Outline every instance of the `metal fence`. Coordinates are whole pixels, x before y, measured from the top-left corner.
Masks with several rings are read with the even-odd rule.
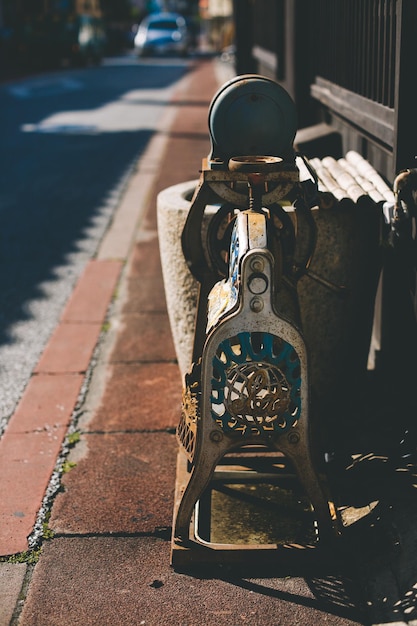
[[[312,0],[298,3],[299,21],[304,21],[308,26],[305,30],[306,37],[302,39],[297,35],[295,20],[288,19],[289,5],[283,0],[256,0],[253,4],[253,36],[255,49],[264,50],[277,55],[277,67],[282,69],[286,66],[284,57],[287,44],[301,46],[305,55],[304,62],[309,66],[311,74],[320,76],[351,91],[389,107],[394,107],[395,89],[396,38],[396,0]],[[281,78],[286,78],[283,72]]]
[[[389,107],[394,107],[395,89],[396,23],[396,0],[322,0],[309,2],[309,18],[313,40],[320,37],[321,44],[311,46],[312,63],[317,75],[321,76],[351,91]]]
[[[416,140],[413,87],[415,79],[414,60],[417,56],[417,39],[415,32],[417,21],[417,0],[238,0],[235,4],[240,12],[245,10],[252,25],[252,32],[248,40],[257,71],[278,79],[295,99],[301,125],[307,126],[328,118],[342,129],[346,149],[357,149],[391,180],[400,168],[413,166]]]

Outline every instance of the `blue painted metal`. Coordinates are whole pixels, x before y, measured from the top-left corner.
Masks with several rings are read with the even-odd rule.
[[[209,113],[209,126],[212,148],[209,160],[213,168],[217,165],[226,167],[230,158],[239,156],[260,155],[272,155],[288,158],[292,150],[292,146],[297,128],[297,118],[295,105],[287,91],[274,81],[262,76],[249,74],[237,77],[226,83],[213,98]]]
[[[256,434],[265,435],[275,435],[286,432],[296,423],[301,415],[301,372],[300,361],[293,347],[288,343],[269,333],[257,333],[254,341],[254,333],[242,332],[235,338],[225,340],[220,344],[213,362],[212,392],[211,397],[212,417],[224,432],[240,434],[244,437]],[[279,353],[274,352],[279,345]]]

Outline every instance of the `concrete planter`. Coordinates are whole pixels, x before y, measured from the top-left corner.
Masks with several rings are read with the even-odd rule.
[[[190,206],[190,200],[199,181],[195,180],[175,185],[160,192],[157,199],[157,217],[159,241],[162,269],[169,320],[179,367],[182,376],[189,371],[191,363],[198,292],[198,283],[189,271],[183,255],[181,243],[181,236]]]
[[[374,304],[380,268],[379,229],[380,211],[377,205],[368,200],[357,204],[351,200],[343,200],[332,209],[317,209],[313,211],[317,227],[317,244],[310,270],[335,285],[346,287],[343,294],[331,290],[308,276],[302,276],[297,288],[300,306],[301,324],[309,353],[310,379],[321,413],[325,413],[328,420],[333,421],[335,412],[340,413],[342,407],[348,405],[352,395],[359,393],[360,381],[366,371],[373,321]],[[191,199],[198,181],[189,181],[168,188],[159,193],[157,203],[158,229],[162,267],[169,318],[179,367],[182,375],[189,371],[191,363],[198,292],[198,284],[188,269],[182,253],[181,235],[191,204]],[[211,211],[207,208],[207,225],[216,208]]]

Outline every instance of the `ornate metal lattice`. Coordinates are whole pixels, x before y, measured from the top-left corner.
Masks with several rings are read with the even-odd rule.
[[[281,434],[291,428],[297,421],[301,413],[301,371],[299,358],[292,346],[283,340],[269,333],[255,333],[243,332],[220,343],[213,361],[213,371],[211,399],[211,415],[224,432],[237,434],[243,436],[264,435],[268,436]]]
[[[185,386],[183,392],[181,417],[177,429],[177,437],[188,457],[190,461],[193,461],[195,452],[196,443],[197,423],[200,409],[199,404],[199,400],[201,396],[201,387],[200,383],[201,371],[201,363],[199,360],[198,363],[193,365],[191,372],[186,375]]]

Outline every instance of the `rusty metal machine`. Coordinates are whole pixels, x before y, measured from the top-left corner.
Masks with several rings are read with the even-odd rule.
[[[301,328],[297,286],[300,277],[310,273],[312,279],[326,285],[326,281],[309,269],[316,242],[316,228],[311,209],[319,202],[316,179],[307,162],[293,151],[293,142],[297,124],[294,104],[286,91],[275,82],[258,75],[238,76],[223,86],[212,100],[209,112],[211,152],[203,161],[200,180],[194,194],[182,236],[183,253],[191,272],[199,284],[192,368],[185,377],[181,420],[177,430],[179,449],[172,541],[172,562],[174,566],[197,562],[239,562],[246,558],[274,559],[285,543],[244,540],[231,534],[222,540],[212,530],[213,485],[247,484],[256,491],[256,485],[297,484],[307,502],[306,514],[313,523],[314,533],[306,543],[308,547],[337,533],[337,519],[325,479],[317,462],[313,443],[309,375],[309,355]],[[208,206],[216,209],[206,229],[204,218]],[[337,291],[339,287],[328,283],[327,288]],[[219,511],[224,522],[225,511]]]

